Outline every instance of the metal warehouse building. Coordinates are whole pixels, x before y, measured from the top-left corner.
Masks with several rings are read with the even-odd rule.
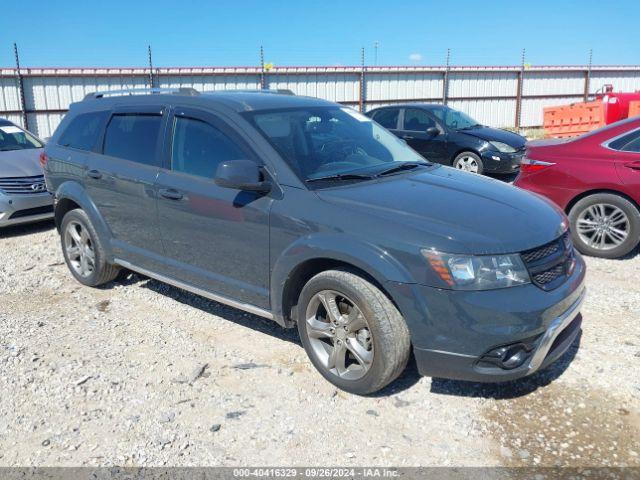
[[[95,91],[153,87],[190,87],[200,91],[267,88],[288,89],[299,95],[308,95],[342,103],[361,110],[406,101],[442,103],[466,112],[481,122],[490,126],[519,128],[541,126],[543,107],[582,101],[592,95],[605,84],[612,84],[616,91],[640,91],[640,66],[546,67],[459,67],[277,67],[267,71],[260,67],[128,68],[42,68],[0,69],[0,116],[27,127],[43,138],[51,135],[71,103],[81,100],[86,94]]]

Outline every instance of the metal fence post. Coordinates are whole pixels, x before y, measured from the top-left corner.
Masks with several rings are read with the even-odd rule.
[[[592,59],[593,51],[591,48],[589,51],[589,61],[588,66],[585,72],[584,98],[584,102],[587,102],[589,98],[590,90],[590,83],[592,64]]]
[[[450,49],[448,48],[447,50],[445,70],[443,76],[443,90],[442,101],[445,106],[448,102],[449,79],[450,61]]]
[[[260,66],[261,70],[260,77],[260,88],[262,89],[266,89],[267,87],[267,81],[265,68],[264,55],[264,51],[263,46],[260,46]]]
[[[361,67],[359,79],[359,111],[364,113],[365,107],[366,98],[365,71],[365,50],[362,46],[361,53]]]
[[[149,73],[149,78],[150,88],[154,88],[155,86],[153,70],[152,53],[151,47],[152,46],[148,45],[148,53]]]
[[[522,105],[522,99],[524,78],[525,62],[525,55],[526,51],[524,48],[522,51],[521,64],[519,72],[518,70],[517,85],[516,102],[515,125],[515,129],[519,132],[521,127]]]
[[[18,90],[19,98],[20,109],[23,123],[23,127],[27,130],[29,130],[28,119],[26,108],[24,87],[24,83],[20,65],[18,49],[16,43],[13,43],[16,66],[16,78]]]

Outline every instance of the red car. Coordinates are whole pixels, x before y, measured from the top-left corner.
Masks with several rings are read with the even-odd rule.
[[[607,258],[621,257],[632,251],[640,241],[640,115],[610,125],[573,139],[563,140],[548,140],[529,143],[515,185],[547,197],[561,207],[568,215],[575,245],[584,254]]]

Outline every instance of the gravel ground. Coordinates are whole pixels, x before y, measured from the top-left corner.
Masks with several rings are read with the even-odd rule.
[[[85,288],[74,281],[64,265],[55,229],[48,223],[0,231],[0,466],[217,465],[429,466],[640,465],[640,375],[636,372],[640,356],[640,254],[617,262],[588,258],[588,298],[583,309],[584,321],[582,339],[555,366],[528,379],[496,386],[418,377],[414,366],[376,397],[356,397],[337,390],[312,369],[294,331],[281,329],[276,324],[136,275],[101,289]]]

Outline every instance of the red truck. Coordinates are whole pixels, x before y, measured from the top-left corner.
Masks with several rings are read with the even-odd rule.
[[[632,93],[613,92],[613,85],[604,85],[601,93],[597,93],[595,101],[576,103],[567,105],[548,107],[544,108],[544,123],[545,137],[552,137],[559,138],[576,136],[615,122],[640,114],[640,90]]]

